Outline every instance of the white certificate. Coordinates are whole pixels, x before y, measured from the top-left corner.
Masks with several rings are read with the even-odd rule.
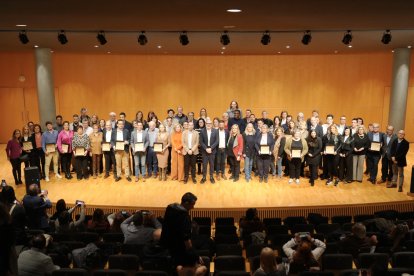
[[[120,151],[125,149],[124,146],[125,146],[125,142],[123,141],[116,141],[115,150]]]
[[[325,150],[326,154],[335,154],[335,150],[333,145],[327,145]]]
[[[32,150],[33,148],[32,142],[28,141],[27,142],[23,142],[23,150],[26,151]]]
[[[135,152],[144,152],[144,143],[142,142],[137,142],[139,143],[135,143]]]
[[[69,145],[67,144],[63,144],[61,145],[62,151],[62,153],[68,153],[69,147]]]
[[[263,155],[269,155],[270,153],[270,147],[267,145],[261,145],[260,148],[260,154]]]
[[[372,151],[376,151],[379,152],[381,148],[381,143],[377,142],[371,142],[370,150]]]
[[[154,152],[156,152],[161,153],[163,149],[163,143],[155,143],[153,144]]]
[[[292,152],[292,158],[301,158],[301,150],[297,149],[293,149]]]
[[[52,153],[56,152],[56,148],[55,144],[46,144],[46,152],[48,153]]]
[[[85,154],[85,148],[81,147],[77,147],[76,149],[75,147],[75,156],[84,156]]]
[[[110,151],[110,143],[104,142],[106,143],[102,143],[102,151],[106,152]]]

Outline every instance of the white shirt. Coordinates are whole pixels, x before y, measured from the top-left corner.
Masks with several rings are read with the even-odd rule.
[[[225,147],[225,130],[219,130],[219,147],[220,149],[224,149]]]
[[[124,141],[123,132],[122,130],[117,130],[116,140],[119,141]]]
[[[379,133],[373,133],[373,141],[376,142],[380,142],[380,137]]]
[[[267,132],[266,134],[262,134],[261,140],[260,143],[262,145],[267,145]]]
[[[143,131],[141,130],[142,131],[137,131],[137,142],[140,143],[143,141]]]
[[[91,127],[87,127],[85,131],[84,129],[85,133],[89,136],[92,132],[93,134],[93,128]]]
[[[111,140],[112,130],[108,131],[106,131],[106,134],[105,139],[108,144]]]
[[[388,145],[390,141],[392,136],[388,136],[388,134],[386,140],[387,145]]]
[[[211,129],[209,130],[207,130],[207,134],[208,142],[207,146],[210,147],[210,141],[211,133]]]
[[[192,135],[193,135],[192,131],[188,131],[188,147],[191,151],[192,145]]]

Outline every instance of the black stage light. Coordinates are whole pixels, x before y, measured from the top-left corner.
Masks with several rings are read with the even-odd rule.
[[[225,32],[221,35],[220,40],[221,44],[225,46],[229,44],[230,44],[230,38],[227,32],[228,31],[223,31]]]
[[[101,45],[105,45],[107,42],[107,40],[106,40],[104,31],[100,31],[97,36],[97,39]]]
[[[311,33],[309,30],[305,32],[302,39],[302,43],[305,45],[307,45],[311,42],[312,38]]]
[[[346,34],[344,36],[342,40],[342,43],[346,44],[344,45],[349,45],[352,41],[353,36],[352,35],[351,30],[348,30]]]
[[[189,44],[189,39],[186,32],[184,31],[180,34],[179,38],[179,42],[180,40],[181,45],[185,46]]]
[[[27,44],[29,41],[27,34],[25,30],[24,30],[20,32],[19,35],[19,39],[22,44]]]
[[[386,30],[383,35],[381,41],[384,44],[389,44],[391,42],[392,38],[392,36],[390,30]]]
[[[265,32],[262,37],[261,39],[261,43],[264,45],[268,45],[270,43],[271,39],[271,37],[269,31],[265,31]]]
[[[63,45],[69,42],[68,41],[68,40],[65,34],[65,31],[63,30],[62,29],[58,35],[58,41]]]
[[[143,46],[144,45],[146,45],[148,41],[148,40],[145,34],[145,31],[142,31],[140,35],[138,37],[138,43]]]

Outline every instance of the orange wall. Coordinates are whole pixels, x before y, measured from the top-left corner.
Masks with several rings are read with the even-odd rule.
[[[237,99],[242,109],[250,108],[257,114],[265,108],[272,117],[286,109],[293,115],[302,110],[307,118],[312,109],[318,109],[323,117],[329,112],[339,116],[343,114],[349,117],[362,116],[368,122],[377,121],[385,127],[389,103],[389,94],[391,83],[392,53],[345,55],[249,56],[166,56],[66,54],[54,53],[53,59],[56,93],[57,111],[68,119],[83,106],[88,108],[90,114],[97,114],[106,118],[109,111],[125,111],[129,119],[133,118],[136,111],[141,110],[146,114],[149,110],[154,110],[160,118],[164,117],[167,109],[181,104],[186,112],[191,110],[197,113],[201,107],[206,107],[210,116],[217,116],[227,109],[231,99]],[[35,87],[34,53],[0,53],[0,87],[11,88],[19,87],[28,88]],[[414,140],[414,119],[408,117],[406,126],[410,139]],[[414,98],[410,90],[408,108],[414,109]],[[19,74],[23,74],[27,77],[24,83],[18,81]],[[410,86],[414,86],[413,79],[414,73],[411,69]]]

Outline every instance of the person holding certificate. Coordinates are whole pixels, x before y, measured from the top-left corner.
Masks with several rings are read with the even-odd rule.
[[[58,172],[58,159],[59,155],[57,149],[56,151],[57,146],[56,146],[58,135],[58,131],[54,130],[52,122],[48,121],[46,123],[47,131],[42,134],[42,148],[45,154],[45,181],[49,183],[49,170],[50,164],[53,160],[53,167],[56,178],[60,179],[62,178]]]
[[[200,142],[202,154],[203,170],[202,169],[203,175],[203,179],[199,182],[202,184],[206,181],[207,171],[207,165],[209,165],[209,172],[211,185],[215,183],[214,177],[214,165],[215,155],[217,151],[217,147],[219,142],[219,134],[217,130],[212,128],[212,123],[211,119],[207,116],[206,123],[206,127],[201,130],[200,137]]]
[[[183,150],[182,135],[183,131],[182,130],[183,128],[178,122],[173,128],[171,135],[171,139],[170,137],[172,147],[171,156],[171,180],[175,180],[182,181],[184,180],[184,163]]]
[[[84,131],[82,125],[79,125],[76,132],[73,137],[72,144],[73,153],[75,157],[75,168],[77,175],[77,180],[81,180],[83,177],[86,181],[89,177],[88,164],[87,154],[90,147],[90,141],[88,135]]]
[[[381,150],[383,143],[384,145],[383,140],[384,134],[378,130],[380,130],[380,126],[377,122],[372,124],[373,130],[367,134],[371,144],[367,152],[367,162],[370,176],[368,180],[369,181],[373,184],[376,184],[376,180],[378,172],[378,165],[381,158]]]
[[[365,132],[365,130],[363,126],[358,126],[357,131],[358,132],[354,135],[353,148],[353,180],[360,182],[362,182],[364,165],[366,151],[370,146],[370,141],[368,137]]]
[[[7,158],[10,162],[12,166],[12,172],[15,182],[16,185],[23,184],[21,180],[21,162],[20,157],[22,153],[22,148],[20,144],[21,132],[21,131],[17,129],[13,132],[11,140],[8,141],[6,149]]]
[[[114,132],[111,121],[109,120],[105,122],[105,128],[103,131],[103,138],[102,149],[104,154],[105,162],[105,173],[104,177],[105,179],[109,177],[109,173],[112,165],[113,168],[113,174],[115,179],[117,174],[116,171],[116,163],[114,151],[114,148],[111,143],[112,136],[112,132]]]
[[[273,135],[267,131],[269,128],[267,124],[263,124],[260,130],[260,133],[256,136],[255,141],[255,147],[257,154],[257,164],[259,176],[259,181],[260,183],[264,181],[266,184],[268,181],[268,176],[271,159],[272,154],[274,149],[274,142]]]
[[[339,156],[338,152],[341,146],[341,142],[336,124],[331,124],[327,130],[327,134],[323,138],[323,145],[324,149],[323,153],[325,157],[323,164],[324,168],[326,165],[326,170],[328,178],[326,184],[327,185],[331,185],[334,180],[334,185],[337,186],[339,182],[338,178],[338,174]]]
[[[233,179],[233,182],[237,182],[239,180],[240,168],[240,162],[242,158],[243,150],[244,146],[243,145],[243,138],[240,132],[239,128],[237,124],[234,124],[231,129],[227,143],[227,154],[230,166],[231,172],[232,173],[229,179]]]
[[[184,156],[184,185],[188,182],[189,175],[191,170],[191,175],[193,183],[195,184],[197,183],[196,178],[196,162],[197,156],[199,152],[199,142],[200,136],[196,130],[194,130],[194,124],[192,120],[188,124],[188,129],[183,131],[182,136],[182,144],[183,148],[182,152]]]
[[[129,158],[129,154],[130,132],[124,128],[124,122],[121,120],[117,120],[117,129],[112,131],[111,144],[115,150],[116,168],[117,175],[114,181],[118,182],[121,179],[122,167],[124,167],[126,179],[130,182],[133,180],[130,177]]]
[[[102,146],[103,136],[102,132],[99,132],[99,128],[98,124],[94,124],[92,128],[93,128],[93,132],[89,135],[90,143],[90,150],[92,157],[92,174],[94,179],[96,179],[101,170],[100,166],[102,158]]]
[[[307,155],[306,156],[306,161],[309,166],[310,176],[310,182],[311,186],[314,186],[314,181],[317,180],[318,176],[318,170],[321,158],[322,144],[322,140],[318,135],[317,129],[313,129],[309,131],[309,135],[307,139],[308,151]]]
[[[41,127],[39,124],[35,124],[33,128],[35,130],[32,134],[32,138],[35,142],[35,146],[33,150],[32,159],[32,166],[37,166],[39,170],[39,173],[42,179],[46,178],[45,177],[45,152],[43,151],[42,144],[42,132]]]
[[[35,148],[34,137],[31,135],[29,127],[25,125],[22,130],[22,134],[20,139],[20,143],[23,151],[21,156],[25,156],[24,160],[21,160],[25,163],[25,168],[31,166],[32,161],[33,157],[33,149]]]
[[[72,155],[72,149],[73,131],[70,130],[68,121],[64,121],[63,124],[63,128],[61,132],[59,133],[57,141],[57,147],[61,157],[62,169],[62,170],[65,174],[66,179],[71,179],[72,177],[70,171]]]
[[[168,162],[169,152],[168,148],[170,147],[170,136],[166,129],[165,125],[160,123],[158,135],[157,136],[156,141],[154,144],[154,151],[156,152],[158,163],[158,167],[160,171],[159,174],[159,180],[162,181],[160,180],[166,181],[167,179],[167,174]]]
[[[353,179],[352,170],[352,164],[353,160],[352,155],[353,147],[352,149],[353,141],[353,137],[351,134],[351,129],[347,127],[345,127],[343,131],[344,134],[340,136],[341,144],[342,145],[339,151],[339,177],[340,181],[343,181],[347,183],[351,183]]]
[[[145,182],[146,174],[146,153],[149,143],[149,139],[148,134],[143,128],[143,122],[136,122],[135,127],[131,134],[131,147],[133,151],[133,155],[135,167],[135,182],[138,182],[140,173],[142,178],[143,182]]]
[[[305,157],[308,152],[308,148],[306,140],[303,138],[301,138],[301,132],[298,130],[296,130],[291,138],[287,138],[286,141],[284,150],[286,154],[289,161],[289,176],[290,174],[289,184],[293,183],[295,178],[296,185],[300,183],[300,175],[301,165]]]

